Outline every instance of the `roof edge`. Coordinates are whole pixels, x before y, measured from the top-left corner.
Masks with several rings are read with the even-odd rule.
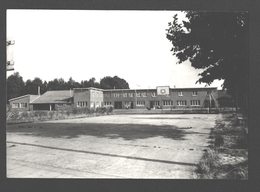
[[[32,95],[31,94],[28,94],[26,95],[21,96],[14,98],[7,100],[10,101],[22,98],[28,96]],[[33,95],[36,96],[38,95]]]

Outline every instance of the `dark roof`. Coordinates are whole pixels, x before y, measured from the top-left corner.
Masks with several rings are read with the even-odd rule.
[[[32,102],[32,104],[36,104],[53,103],[68,103],[68,100],[73,97],[73,91],[67,90],[56,90],[54,91],[48,91],[42,95],[37,99]]]

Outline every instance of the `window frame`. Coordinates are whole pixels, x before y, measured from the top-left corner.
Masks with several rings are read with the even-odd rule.
[[[136,101],[136,106],[145,106],[145,101]]]
[[[181,90],[179,93],[178,91],[178,96],[183,96],[183,92]]]
[[[141,97],[141,93],[139,92],[140,93],[136,92],[136,97]]]
[[[16,108],[20,108],[19,103],[12,103],[12,108]],[[15,107],[15,106],[16,106],[17,107]]]
[[[200,106],[200,100],[190,100],[190,105],[193,106]],[[194,103],[195,103],[195,104],[194,105]]]
[[[128,93],[129,98],[130,97],[134,97],[134,93]]]
[[[185,100],[177,100],[177,106],[183,106],[187,106],[187,101]],[[185,104],[183,104],[184,101]],[[179,104],[180,101],[180,105]]]
[[[198,92],[196,91],[192,91],[192,96],[197,96],[198,94]],[[194,93],[195,93],[195,94],[194,95]]]
[[[157,97],[157,96],[156,92],[151,92],[151,97]]]
[[[163,106],[172,106],[173,105],[173,101],[171,100],[163,100]]]
[[[19,108],[27,108],[27,103],[20,103],[19,106]]]

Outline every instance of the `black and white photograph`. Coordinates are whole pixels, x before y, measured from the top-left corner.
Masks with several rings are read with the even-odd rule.
[[[171,10],[86,10],[6,9],[6,178],[72,179],[175,179],[248,180],[248,146],[249,38],[249,13],[245,11],[227,12]]]

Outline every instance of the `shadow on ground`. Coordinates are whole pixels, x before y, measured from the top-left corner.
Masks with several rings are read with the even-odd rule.
[[[40,137],[63,138],[71,139],[73,138],[77,138],[81,136],[94,136],[100,138],[106,138],[113,139],[122,138],[126,140],[130,140],[143,139],[160,136],[171,139],[176,140],[185,140],[185,134],[203,134],[198,132],[193,132],[192,129],[183,129],[179,127],[170,125],[163,125],[137,124],[117,124],[79,123],[81,124],[75,123],[26,123],[28,124],[23,124],[7,125],[7,133],[17,133],[23,135],[27,135]]]

